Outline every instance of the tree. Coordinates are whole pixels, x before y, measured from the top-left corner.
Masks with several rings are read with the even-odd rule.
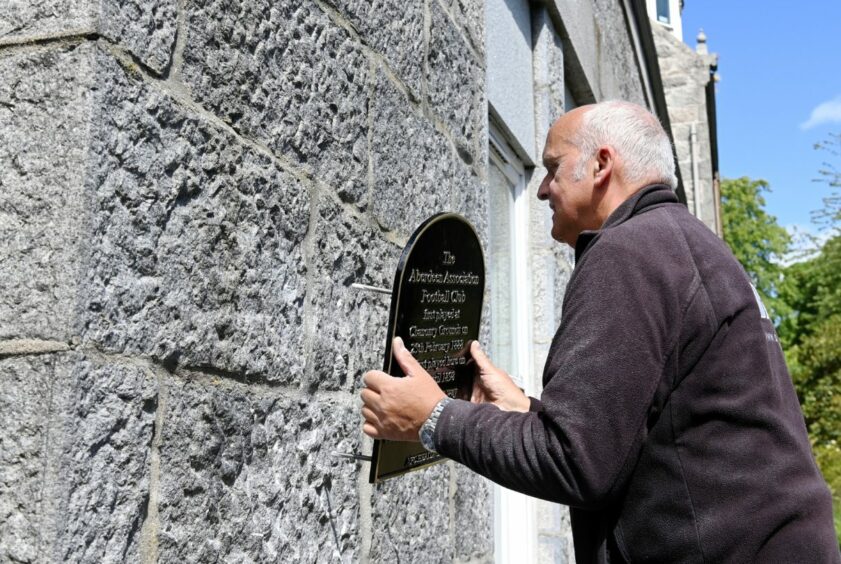
[[[835,523],[841,544],[841,228],[841,170],[831,162],[824,162],[819,172],[820,177],[816,181],[828,184],[832,191],[823,200],[823,209],[813,212],[813,222],[833,235],[812,258],[789,266],[784,270],[784,282],[780,287],[780,299],[787,304],[788,310],[778,329],[780,339],[785,348],[787,361],[798,393],[816,460],[833,494]],[[831,157],[841,157],[841,134],[832,134],[826,142],[815,144],[816,149],[826,151]]]
[[[747,272],[776,325],[788,312],[786,304],[778,298],[783,269],[778,260],[789,250],[790,237],[784,228],[777,224],[776,218],[765,211],[765,200],[762,194],[770,190],[768,183],[763,180],[752,180],[746,177],[735,179],[724,179],[721,184],[722,225],[724,239]]]
[[[818,172],[820,177],[813,181],[829,184],[831,190],[830,194],[823,199],[824,207],[813,212],[813,221],[819,225],[835,229],[841,224],[841,170],[832,162],[824,161]],[[841,133],[834,133],[825,141],[815,144],[815,149],[823,151],[836,158],[841,157]]]
[[[841,535],[841,235],[836,235],[825,244],[818,255],[809,260],[793,264],[785,269],[785,280],[780,289],[780,297],[791,309],[778,328],[780,339],[785,348],[787,360],[800,401],[816,460],[832,492],[835,506],[836,529]]]

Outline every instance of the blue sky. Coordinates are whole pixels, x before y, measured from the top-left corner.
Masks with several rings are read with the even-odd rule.
[[[813,149],[814,143],[826,139],[830,132],[841,133],[841,0],[815,0],[800,3],[778,0],[686,0],[683,15],[684,42],[694,48],[698,29],[703,28],[708,38],[709,51],[719,53],[719,73],[721,78],[717,90],[719,157],[722,177],[745,177],[768,180],[773,191],[766,195],[768,212],[776,216],[781,225],[809,227],[810,211],[821,207],[821,198],[830,192],[825,184],[812,182],[821,163],[830,156]]]

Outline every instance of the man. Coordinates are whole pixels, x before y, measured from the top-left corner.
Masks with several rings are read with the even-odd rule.
[[[397,379],[377,371],[367,372],[362,392],[364,431],[375,439],[422,440],[424,446],[461,463],[504,486],[537,497],[570,505],[577,562],[841,562],[833,530],[830,496],[812,458],[804,423],[774,330],[744,272],[723,243],[676,201],[671,144],[656,118],[641,107],[624,102],[609,102],[575,109],[558,120],[549,131],[543,157],[547,173],[537,194],[553,211],[552,237],[575,247],[576,265],[565,294],[561,323],[548,354],[540,400],[527,398],[505,373],[493,366],[475,342],[470,349],[479,369],[471,402],[448,399],[397,338],[393,353],[408,377]]]

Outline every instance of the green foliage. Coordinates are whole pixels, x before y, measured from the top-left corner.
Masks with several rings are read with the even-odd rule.
[[[790,238],[786,230],[777,224],[776,218],[765,211],[765,200],[762,194],[770,190],[767,182],[763,180],[752,180],[746,177],[735,179],[724,179],[721,184],[722,225],[724,239],[728,244],[736,257],[746,270],[770,314],[776,323],[789,312],[787,306],[778,296],[783,277],[779,259],[789,250]]]
[[[790,314],[782,320],[778,329],[781,341],[786,349],[786,357],[796,387],[817,462],[833,494],[836,528],[841,544],[841,235],[836,235],[825,244],[817,256],[809,260],[794,264],[785,269],[785,281],[781,288],[781,297],[790,307]]]
[[[837,444],[841,438],[841,394],[836,393],[841,389],[841,314],[836,314],[814,326],[814,331],[805,336],[801,344],[791,348],[796,361],[793,367],[793,379],[799,393],[805,418],[813,443],[820,445],[828,445]]]
[[[784,269],[784,281],[779,287],[779,297],[789,308],[789,314],[781,320],[778,330],[783,346],[787,348],[800,345],[807,336],[816,332],[817,326],[833,315],[841,313],[841,235],[836,235],[825,243],[819,254],[812,259],[792,264]]]
[[[836,444],[832,445],[816,445],[813,447],[817,463],[833,495],[835,531],[839,538],[839,544],[841,544],[841,448]]]

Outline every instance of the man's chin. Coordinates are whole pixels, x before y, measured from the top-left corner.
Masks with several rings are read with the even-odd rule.
[[[564,237],[564,234],[557,228],[553,227],[551,234],[552,238],[559,243],[565,244],[575,249],[575,240],[571,241]]]

